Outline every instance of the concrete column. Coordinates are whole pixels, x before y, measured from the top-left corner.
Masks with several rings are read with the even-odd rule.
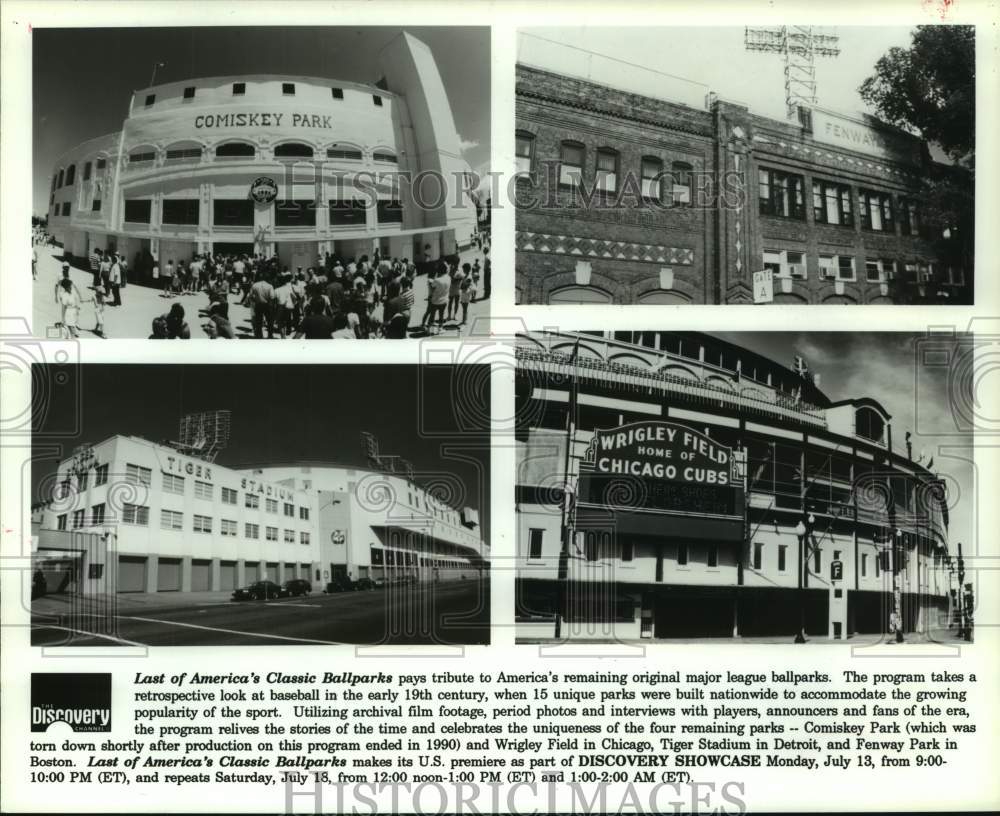
[[[210,573],[210,588],[212,592],[221,590],[221,562],[219,558],[211,558]]]
[[[181,559],[181,586],[180,588],[182,592],[190,592],[192,588],[192,557],[186,556]]]
[[[154,593],[158,591],[158,561],[159,559],[157,555],[147,555],[146,574],[146,586],[145,591],[148,593]]]
[[[236,583],[237,587],[242,587],[247,583],[245,573],[246,563],[244,559],[238,559],[236,562]]]

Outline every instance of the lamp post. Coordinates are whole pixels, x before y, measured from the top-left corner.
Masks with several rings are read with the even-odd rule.
[[[799,632],[795,635],[794,643],[801,644],[806,642],[806,612],[805,607],[808,582],[808,549],[806,544],[816,517],[810,513],[800,518],[795,528],[795,533],[798,538],[799,550],[799,574],[798,578],[799,614]]]
[[[965,582],[964,584],[965,572],[961,541],[958,545],[957,570],[958,585],[957,592],[957,598],[959,613],[959,637],[967,641],[971,639],[967,624],[967,611],[965,607]]]
[[[893,618],[895,626],[895,643],[904,643],[903,630],[902,607],[901,601],[902,590],[900,584],[900,575],[902,564],[901,549],[900,544],[903,537],[903,531],[897,528],[892,528],[891,534],[892,540],[892,577],[893,599]]]

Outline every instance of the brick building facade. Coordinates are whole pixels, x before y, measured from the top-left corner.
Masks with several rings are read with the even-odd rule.
[[[746,107],[709,95],[704,111],[519,64],[516,79],[516,159],[517,163],[516,294],[518,303],[721,304],[753,302],[752,274],[767,267],[774,272],[774,303],[855,303],[972,302],[972,269],[945,259],[946,239],[932,239],[915,197],[920,178],[933,166],[926,143],[867,117],[851,117],[819,109],[801,111],[799,125],[756,116]]]

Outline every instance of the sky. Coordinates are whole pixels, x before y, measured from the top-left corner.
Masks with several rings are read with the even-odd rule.
[[[924,451],[924,464],[933,456],[935,470],[948,484],[951,505],[949,535],[951,543],[962,541],[966,552],[972,552],[975,539],[974,467],[964,457],[971,457],[971,450],[949,450],[950,447],[967,448],[972,442],[972,435],[961,433],[952,412],[952,404],[968,405],[971,395],[952,382],[952,375],[964,369],[954,361],[964,359],[956,344],[940,337],[934,339],[933,346],[953,351],[949,361],[940,364],[936,357],[925,353],[930,341],[927,335],[901,332],[786,332],[712,332],[715,336],[764,355],[790,368],[794,355],[802,356],[812,372],[821,375],[820,389],[833,401],[870,397],[879,402],[892,417],[894,449],[905,451],[904,432],[911,431],[914,457]],[[995,376],[981,381],[980,388],[997,387]]]
[[[748,104],[752,112],[785,120],[784,59],[775,53],[746,52],[744,45],[745,27],[722,27],[536,28],[522,29],[518,41],[518,60],[566,73],[577,74],[618,87],[702,108],[705,95],[711,90],[727,100]],[[869,75],[878,59],[894,46],[909,47],[911,27],[859,26],[851,27],[824,27],[818,32],[840,36],[840,56],[815,59],[818,105],[845,113],[869,112],[856,91]],[[561,43],[614,59],[603,59],[552,43]]]
[[[46,213],[52,168],[57,157],[82,141],[120,130],[133,91],[149,87],[154,63],[167,62],[156,74],[157,84],[209,76],[270,73],[326,77],[371,84],[379,79],[378,54],[402,29],[397,27],[309,27],[219,27],[54,29],[34,28],[33,36],[33,213]],[[466,160],[475,169],[488,163],[490,152],[490,29],[486,27],[411,27],[406,30],[429,46],[436,60],[450,102]]]
[[[41,452],[56,442],[63,445],[61,458],[66,458],[77,445],[99,442],[116,434],[141,436],[153,441],[177,440],[180,416],[188,413],[221,409],[232,410],[230,444],[216,459],[221,466],[240,468],[271,464],[334,463],[365,468],[360,432],[365,429],[378,437],[381,455],[399,455],[413,463],[418,483],[433,491],[437,473],[452,474],[437,482],[466,493],[458,505],[478,509],[484,537],[489,538],[489,437],[483,433],[490,404],[489,377],[482,366],[344,365],[135,365],[89,364],[83,366],[45,367],[33,379],[47,384],[34,392],[48,396],[44,403],[39,399],[34,409],[32,495],[38,501],[38,486],[58,468],[58,458],[41,458]],[[54,438],[61,430],[79,428],[82,433],[71,438]],[[448,446],[460,446],[465,461],[448,454]],[[56,376],[62,372],[69,378],[62,384]]]

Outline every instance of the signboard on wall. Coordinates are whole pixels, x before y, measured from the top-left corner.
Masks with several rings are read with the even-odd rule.
[[[769,269],[753,272],[753,291],[754,303],[772,303],[774,299],[773,284],[773,272]]]
[[[742,518],[745,510],[743,480],[733,451],[707,436],[686,426],[662,421],[642,421],[608,429],[597,429],[580,465],[579,503],[628,509],[653,510],[677,513]]]
[[[812,112],[813,128],[813,138],[817,141],[884,159],[904,160],[913,158],[914,144],[901,135],[879,128],[867,123],[862,119],[840,115],[815,108]]]

